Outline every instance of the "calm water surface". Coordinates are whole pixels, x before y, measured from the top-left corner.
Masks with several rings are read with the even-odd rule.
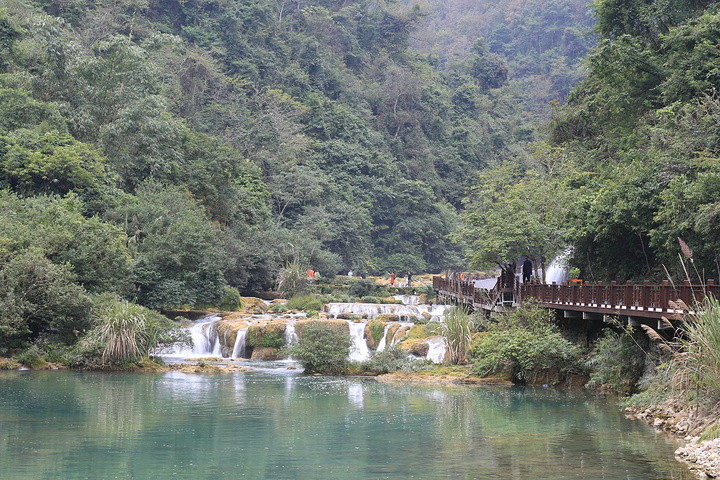
[[[627,420],[610,400],[588,393],[549,389],[417,386],[382,384],[372,379],[305,376],[282,369],[233,374],[194,375],[180,373],[144,374],[116,374],[57,371],[45,372],[0,372],[0,479],[217,479],[234,478],[275,479],[597,479],[693,479],[686,467],[674,460],[675,441],[640,422]]]

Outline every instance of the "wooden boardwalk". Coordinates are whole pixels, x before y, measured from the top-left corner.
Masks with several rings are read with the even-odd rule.
[[[518,277],[507,278],[503,276],[498,277],[495,285],[492,289],[476,288],[474,282],[459,282],[435,275],[433,279],[433,287],[440,302],[462,304],[489,312],[501,312],[517,306],[525,300],[533,298],[545,307],[562,311],[565,318],[600,319],[607,321],[614,317],[633,325],[657,323],[657,328],[662,329],[668,325],[660,319],[679,320],[683,312],[676,308],[676,302],[680,300],[691,307],[709,295],[720,299],[720,285],[715,285],[714,280],[708,280],[706,286],[692,285],[688,282],[678,285],[673,285],[666,281],[658,285],[651,285],[648,281],[641,284],[596,283],[592,285],[586,282],[569,282],[565,284],[548,284],[534,283],[520,284]]]

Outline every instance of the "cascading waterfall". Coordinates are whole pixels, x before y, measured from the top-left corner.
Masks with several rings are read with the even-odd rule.
[[[349,357],[350,360],[359,362],[367,360],[370,358],[370,352],[364,337],[365,323],[356,323],[348,320],[352,342],[352,348]]]
[[[199,320],[190,328],[190,333],[193,343],[191,355],[198,356],[221,356],[221,347],[215,322],[221,319],[219,316],[212,315]]]
[[[371,354],[365,338],[365,328],[368,321],[384,313],[397,315],[401,322],[389,322],[385,327],[376,352],[381,352],[401,341],[404,336],[403,329],[413,327],[415,318],[424,318],[442,322],[446,308],[451,308],[445,305],[395,304],[333,303],[326,307],[330,317],[348,313],[354,316],[361,316],[368,320],[360,322],[348,321],[353,348],[349,356],[350,361],[364,361],[370,358]],[[171,350],[162,353],[168,357],[179,356],[186,358],[213,357],[222,358],[221,338],[219,338],[217,321],[222,319],[217,315],[210,315],[194,322],[187,330],[193,341],[193,349]],[[445,352],[444,340],[440,337],[434,337],[426,340],[430,347],[426,358],[437,363],[442,362]],[[246,341],[248,328],[239,329],[229,358],[246,358]],[[298,318],[287,318],[284,339],[286,345],[292,345],[299,340],[294,326]],[[275,318],[270,314],[253,316],[254,320],[242,319],[247,323],[253,323],[262,319]],[[388,332],[393,325],[398,327],[392,338],[388,338]],[[415,301],[416,296],[401,296],[406,301],[411,302]],[[225,330],[225,335],[229,335],[229,330]]]

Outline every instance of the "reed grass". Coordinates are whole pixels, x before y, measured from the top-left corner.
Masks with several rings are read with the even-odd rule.
[[[444,321],[441,325],[442,334],[445,339],[447,348],[444,362],[446,365],[457,364],[465,364],[467,361],[467,353],[472,340],[472,323],[468,311],[463,307],[455,307],[448,311],[445,315]]]
[[[676,355],[675,362],[678,367],[675,378],[675,385],[687,390],[689,386],[702,389],[714,400],[720,400],[720,303],[716,298],[709,296],[700,304],[696,305],[694,313],[686,313],[686,320],[682,328],[681,342],[682,352]]]
[[[144,307],[124,300],[120,300],[103,305],[102,309],[98,312],[101,323],[94,331],[95,340],[103,347],[102,359],[103,363],[120,363],[132,361],[147,355],[154,342],[157,333],[149,323]]]

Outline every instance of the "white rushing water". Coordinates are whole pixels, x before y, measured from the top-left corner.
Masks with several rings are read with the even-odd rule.
[[[348,321],[352,343],[351,351],[349,357],[350,361],[364,361],[370,359],[370,351],[366,343],[364,332],[366,323],[357,323],[350,321]]]
[[[326,306],[328,316],[336,318],[340,315],[348,314],[364,320],[360,321],[347,320],[353,347],[348,359],[352,361],[364,361],[369,359],[373,353],[368,347],[365,335],[365,329],[368,322],[382,314],[396,315],[398,320],[387,323],[376,351],[381,352],[387,348],[397,345],[406,335],[415,322],[421,319],[425,322],[429,320],[444,321],[445,310],[451,307],[444,305],[432,305],[416,304],[420,297],[412,295],[397,296],[410,303],[406,304],[331,303]],[[228,345],[227,339],[219,337],[217,322],[223,319],[217,315],[211,315],[195,321],[187,330],[193,341],[193,348],[172,349],[162,353],[168,357],[196,358],[207,357],[223,358],[223,351],[233,359],[247,358],[249,354],[247,343],[248,327],[239,329],[233,345]],[[298,341],[295,325],[298,317],[287,317],[285,326],[284,339],[286,345],[292,345]],[[426,358],[439,363],[444,358],[444,343],[429,338],[430,350]],[[260,320],[276,319],[280,316],[273,314],[262,314],[244,318],[240,321],[250,325]],[[388,332],[393,326],[397,327],[392,337],[388,339]],[[231,330],[227,329],[225,335]]]

